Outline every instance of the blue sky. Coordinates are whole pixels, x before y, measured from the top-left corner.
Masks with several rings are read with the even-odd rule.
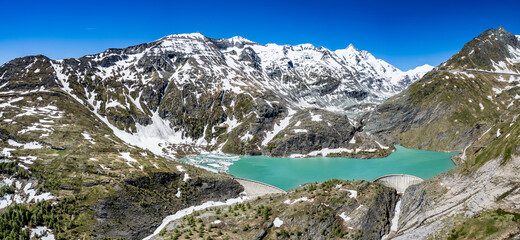
[[[248,1],[244,0],[228,1],[224,0],[212,1],[133,1],[84,0],[68,1],[47,0],[43,1],[3,1],[0,19],[0,64],[25,55],[43,54],[55,59],[81,56],[100,52],[108,48],[119,48],[155,40],[169,34],[195,32],[214,38],[227,38],[239,35],[259,43],[295,44],[310,43],[316,46],[323,46],[332,50],[345,48],[351,43],[359,49],[366,50],[403,70],[424,64],[437,65],[458,51],[465,43],[485,30],[502,26],[510,32],[520,35],[520,1],[495,0],[491,1],[389,1],[364,0],[352,1],[331,1],[327,0],[311,1],[302,0],[296,1]]]

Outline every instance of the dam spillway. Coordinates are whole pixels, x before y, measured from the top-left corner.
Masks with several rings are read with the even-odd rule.
[[[424,181],[424,180],[418,177],[412,175],[402,174],[392,174],[388,175],[385,175],[377,178],[372,181],[374,182],[378,182],[386,186],[391,187],[396,189],[398,193],[404,193],[405,190],[410,186]]]

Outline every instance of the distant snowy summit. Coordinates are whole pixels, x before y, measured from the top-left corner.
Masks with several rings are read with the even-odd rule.
[[[259,44],[242,37],[238,36],[227,39],[211,39],[199,33],[169,35],[156,41],[164,47],[160,52],[175,51],[190,54],[198,59],[200,64],[208,68],[215,69],[225,66],[232,68],[232,72],[238,72],[250,80],[267,80],[269,84],[276,83],[271,89],[291,99],[296,106],[305,107],[317,107],[339,111],[366,105],[376,104],[401,91],[433,68],[429,65],[424,65],[408,71],[404,72],[381,59],[377,59],[367,51],[356,49],[351,43],[347,48],[333,51],[323,47],[316,47],[311,44],[287,45],[280,45],[271,43],[264,45]],[[223,62],[215,61],[209,64],[202,59],[210,56],[215,59],[222,58]]]

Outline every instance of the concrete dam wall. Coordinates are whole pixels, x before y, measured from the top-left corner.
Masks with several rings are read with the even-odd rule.
[[[268,184],[248,179],[234,177],[233,179],[240,183],[244,188],[245,191],[250,198],[253,199],[259,196],[267,195],[269,194],[286,193],[286,191]]]
[[[376,178],[373,182],[378,182],[386,186],[395,188],[396,189],[398,193],[402,193],[410,186],[424,181],[424,180],[418,177],[410,175],[402,174],[390,174],[392,175],[387,175]]]

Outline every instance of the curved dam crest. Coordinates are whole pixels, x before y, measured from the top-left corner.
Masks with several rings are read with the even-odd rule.
[[[382,176],[377,178],[373,180],[373,182],[377,182],[389,187],[395,188],[396,189],[398,193],[402,194],[409,186],[417,184],[423,182],[424,180],[416,176],[404,174],[390,174],[388,175]]]
[[[412,175],[425,180],[447,171],[455,166],[451,158],[459,152],[439,152],[423,150],[408,149],[401,146],[396,146],[396,150],[386,158],[363,159],[332,157],[294,158],[274,158],[263,156],[240,156],[217,154],[206,154],[190,156],[180,160],[190,164],[195,165],[217,172],[226,172],[238,178],[249,179],[268,184],[286,191],[296,188],[307,183],[327,181],[331,179],[356,180],[362,180],[371,181],[382,176],[394,174],[403,174]]]

